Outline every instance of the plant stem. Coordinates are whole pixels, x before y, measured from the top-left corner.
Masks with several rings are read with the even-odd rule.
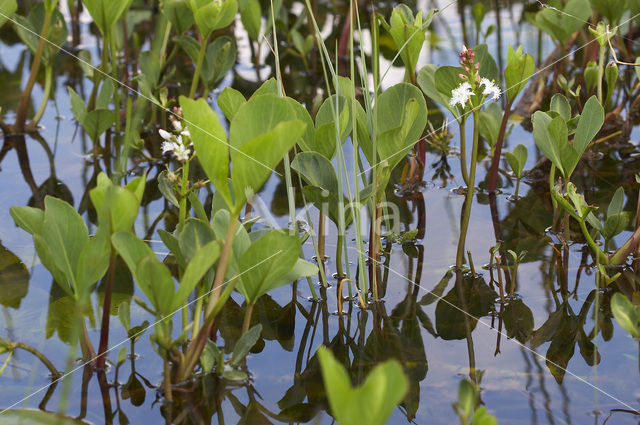
[[[587,228],[584,220],[579,220],[580,227],[589,247],[591,248],[599,263],[604,265],[608,265],[610,261],[606,254],[601,250],[591,236]]]
[[[326,218],[322,211],[319,213],[318,234],[318,257],[317,261],[320,267],[324,268],[325,250],[325,226]]]
[[[191,86],[189,94],[189,98],[193,99],[197,88],[202,65],[206,52],[207,45],[208,41],[208,36],[206,39],[202,39],[199,52],[197,59],[195,71],[193,77]]]
[[[597,88],[597,98],[600,103],[604,108],[603,97],[602,83],[604,72],[605,48],[605,47],[601,45],[599,53],[598,73]]]
[[[235,213],[230,216],[227,231],[225,238],[225,243],[218,263],[212,288],[212,292],[205,311],[205,317],[208,317],[211,313],[216,305],[221,293],[226,273],[232,252],[233,243],[235,236],[238,219],[238,215]]]
[[[630,238],[625,243],[625,244],[618,249],[609,259],[608,264],[619,265],[625,262],[628,256],[640,243],[640,228],[637,228]]]
[[[168,359],[164,356],[163,355],[164,371],[164,385],[165,397],[168,402],[172,402],[172,392],[170,376],[170,367]]]
[[[37,349],[31,346],[21,342],[15,342],[11,344],[13,350],[19,348],[28,352],[32,354],[42,362],[49,370],[53,376],[59,376],[60,373],[49,359]]]
[[[200,327],[200,323],[203,307],[203,299],[202,294],[198,293],[198,297],[196,301],[195,309],[194,310],[193,323],[193,327],[192,331],[193,335],[197,334],[199,331]]]
[[[115,265],[116,255],[111,254],[108,271],[107,272],[106,283],[104,295],[101,328],[101,333],[98,351],[99,356],[96,363],[96,368],[100,369],[104,369],[106,361],[106,352],[108,347],[109,331],[109,324],[111,305],[111,299],[113,283],[115,271]]]
[[[185,224],[187,212],[187,207],[186,207],[188,191],[189,179],[189,161],[183,162],[182,177],[179,206],[179,221],[178,230],[181,231],[183,230]]]
[[[244,317],[242,331],[242,335],[246,334],[248,332],[250,325],[252,316],[252,312],[255,304],[253,303],[247,303],[247,304]]]
[[[121,127],[120,102],[120,93],[117,85],[115,85],[114,98],[115,120],[116,138],[119,138],[120,134]],[[114,81],[118,81],[118,73],[117,52],[116,48],[115,37],[111,37],[110,43],[111,55],[111,65],[112,77]],[[124,33],[124,41],[125,45],[127,44],[126,35]]]
[[[519,175],[517,178],[515,192],[514,197],[516,201],[518,199],[519,187],[521,178]]]
[[[44,51],[45,44],[48,34],[53,12],[53,11],[46,11],[45,14],[40,38],[33,60],[28,81],[22,94],[19,101],[16,112],[16,117],[15,128],[17,132],[23,132],[25,128],[26,115],[32,91],[36,81],[38,72]]]
[[[336,249],[336,271],[339,278],[343,276],[344,276],[342,261],[342,250],[343,244],[344,234],[339,232],[337,236]]]
[[[497,183],[497,177],[502,148],[506,131],[506,128],[510,114],[511,106],[512,101],[507,101],[501,124],[499,131],[492,161],[490,174],[489,176],[488,191],[495,191]],[[516,191],[517,194],[517,188]]]
[[[470,173],[468,177],[468,183],[467,192],[465,198],[464,211],[461,224],[460,235],[456,259],[456,268],[459,269],[462,267],[464,261],[465,245],[473,200],[475,188],[475,176],[478,150],[479,130],[479,110],[476,108],[473,113],[474,120],[473,143],[470,169]]]
[[[511,301],[513,301],[514,293],[517,280],[517,274],[519,263],[517,260],[514,265],[513,277],[511,280],[510,291],[509,296]]]
[[[469,175],[467,171],[466,156],[466,133],[465,126],[466,118],[462,117],[459,122],[460,142],[460,149],[461,173],[464,181],[467,186],[469,186]],[[475,111],[474,114],[475,117]]]

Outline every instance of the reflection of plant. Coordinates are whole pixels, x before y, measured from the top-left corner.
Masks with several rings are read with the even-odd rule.
[[[552,192],[553,198],[565,212],[579,223],[582,233],[598,262],[603,265],[619,265],[624,263],[629,255],[640,243],[640,228],[636,230],[621,247],[611,254],[605,252],[612,238],[622,232],[628,225],[630,221],[630,213],[622,211],[624,195],[622,187],[616,191],[610,203],[603,224],[593,213],[597,208],[587,204],[582,194],[578,193],[577,189],[573,183],[568,183],[566,192],[562,193],[561,188],[557,185]],[[601,249],[596,242],[598,235],[602,235],[605,241],[605,251]],[[587,226],[587,222],[595,231],[590,232]]]

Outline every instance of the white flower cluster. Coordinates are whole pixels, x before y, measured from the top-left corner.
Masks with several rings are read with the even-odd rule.
[[[451,107],[455,107],[459,105],[464,108],[469,101],[470,97],[474,95],[471,84],[465,81],[456,88],[451,91],[451,99],[449,103]],[[500,98],[501,92],[500,88],[493,82],[486,78],[482,78],[479,85],[484,87],[482,94],[485,96],[491,96],[491,100],[496,100]]]
[[[501,94],[501,91],[499,87],[491,81],[486,78],[482,78],[480,82],[480,85],[485,87],[483,91],[483,95],[487,96],[491,95],[493,97],[490,99],[494,101],[499,99]]]
[[[178,134],[176,136],[165,130],[159,129],[159,135],[165,140],[161,146],[163,154],[170,152],[181,162],[185,162],[189,160],[190,156],[189,148],[183,143],[183,136],[189,140],[191,135],[185,125],[184,129],[179,120],[172,121],[174,129]]]
[[[450,105],[452,108],[459,104],[462,108],[469,101],[470,97],[474,94],[472,90],[471,84],[468,82],[464,82],[459,86],[452,90]]]

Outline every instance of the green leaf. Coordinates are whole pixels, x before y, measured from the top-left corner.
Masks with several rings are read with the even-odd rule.
[[[619,234],[626,229],[631,221],[631,214],[628,212],[622,212],[622,213],[611,215],[607,215],[602,233],[603,237],[608,240]]]
[[[17,9],[17,0],[0,0],[0,27],[5,24],[7,20],[13,16]]]
[[[192,37],[188,35],[181,35],[173,37],[173,41],[177,43],[184,51],[194,63],[196,62],[199,54],[200,47],[200,43]]]
[[[69,86],[67,88],[69,93],[72,111],[77,121],[82,124],[88,112],[87,106],[82,99],[74,90],[74,89]]]
[[[627,298],[627,297],[619,293],[615,293],[612,297],[610,307],[615,318],[619,325],[628,332],[636,339],[640,338],[640,315],[638,311],[638,307],[634,306]]]
[[[416,118],[404,134],[404,144],[415,144],[421,136],[426,125],[427,109],[424,97],[418,88],[408,83],[401,83],[393,86],[386,90],[378,97],[378,101],[374,107],[374,115],[377,115],[378,123],[377,130],[379,135],[388,131],[396,129],[404,124],[406,119],[407,106],[413,98],[417,104]]]
[[[584,73],[584,78],[587,91],[590,92],[596,88],[598,80],[599,72],[597,63],[593,61],[590,61],[585,68]]]
[[[168,269],[157,258],[155,254],[150,247],[130,232],[118,232],[112,235],[111,239],[113,246],[128,266],[138,286],[147,297],[159,313],[164,314],[174,313],[171,309],[173,303],[174,289],[174,282]]]
[[[421,50],[425,42],[425,28],[421,24],[421,11],[418,12],[414,20],[412,12],[405,4],[400,4],[393,9],[390,21],[390,27],[388,30],[392,37],[397,48],[400,52],[400,56],[409,74],[414,74],[419,56]]]
[[[605,105],[609,106],[611,102],[611,98],[617,82],[619,74],[618,68],[615,62],[611,62],[606,65],[605,72],[605,79],[607,83],[607,90],[605,102]]]
[[[130,303],[126,301],[119,304],[118,309],[118,317],[125,330],[128,331],[131,329],[130,314]]]
[[[112,99],[115,90],[113,85],[110,80],[105,80],[102,84],[98,97],[96,101],[96,109],[108,109]]]
[[[243,144],[233,157],[232,181],[235,198],[234,210],[239,211],[245,204],[248,198],[259,191],[276,166],[287,152],[294,146],[304,133],[305,123],[299,120],[280,122],[271,132],[261,135]]]
[[[225,115],[228,121],[232,121],[237,111],[240,107],[246,103],[245,97],[237,90],[230,87],[226,87],[218,96],[217,101],[218,105]]]
[[[592,7],[596,10],[608,20],[609,24],[613,25],[617,24],[620,18],[628,7],[626,0],[590,0]]]
[[[556,93],[552,98],[550,104],[550,110],[556,112],[563,118],[566,123],[571,119],[571,107],[566,97],[560,93]]]
[[[504,112],[502,110],[501,106],[496,102],[488,104],[485,109],[480,112],[479,128],[480,134],[493,148],[496,145],[502,120]]]
[[[292,161],[291,166],[294,170],[301,174],[306,183],[319,187],[331,193],[338,193],[339,184],[335,171],[331,162],[322,155],[316,152],[300,152]]]
[[[396,406],[403,400],[408,389],[408,381],[402,368],[398,362],[394,360],[388,361],[378,365],[370,372],[361,386],[354,388],[345,369],[326,348],[320,347],[317,352],[321,367],[325,389],[333,417],[341,425],[357,425],[361,424],[376,425],[382,425],[386,423]]]
[[[189,296],[193,291],[198,283],[217,261],[220,255],[222,248],[222,244],[218,241],[212,241],[198,250],[191,260],[186,268],[178,289],[174,297],[173,306],[173,311],[183,306]]]
[[[158,184],[158,188],[161,193],[165,199],[175,206],[179,208],[179,203],[174,192],[174,183],[169,182],[167,178],[168,170],[163,170],[157,177]]]
[[[620,214],[623,210],[624,196],[624,189],[620,186],[615,192],[609,204],[607,209],[606,216],[608,217]]]
[[[560,149],[557,145],[554,138],[550,135],[549,127],[552,120],[549,115],[541,111],[537,111],[532,115],[533,133],[535,142],[540,150],[564,176],[565,174],[561,157]]]
[[[231,123],[229,133],[230,144],[236,149],[240,149],[248,142],[259,136],[267,134],[274,130],[277,125],[285,121],[296,120],[296,114],[291,105],[287,100],[276,95],[266,94],[267,95],[254,96],[238,109]],[[231,151],[232,161],[240,154],[235,149]]]
[[[127,9],[130,5],[132,0],[114,0],[107,2],[103,0],[83,0],[83,4],[85,5],[91,16],[103,35],[111,34],[113,27],[116,22]]]
[[[96,109],[87,113],[81,123],[90,139],[95,143],[99,142],[99,137],[109,128],[115,123],[115,115],[113,111],[105,109]]]
[[[219,29],[229,26],[233,21],[238,10],[238,5],[236,0],[219,0],[207,2],[202,6],[193,11],[196,24],[205,41],[213,31]]]
[[[294,110],[297,119],[303,121],[306,125],[305,131],[298,143],[302,150],[309,151],[314,150],[315,130],[314,124],[309,113],[306,108],[294,99],[287,97],[286,99]],[[335,126],[334,128],[334,142],[332,146],[333,151],[335,151]]]
[[[409,99],[405,106],[405,111],[402,123],[398,128],[389,130],[379,135],[378,138],[377,149],[381,163],[385,161],[389,164],[389,168],[392,169],[406,156],[416,143],[418,139],[411,138],[409,135],[411,128],[418,121],[418,115],[421,111],[419,102],[415,99]]]
[[[433,64],[429,64],[421,68],[417,75],[417,81],[420,88],[424,93],[428,97],[435,102],[443,106],[451,112],[455,116],[457,116],[457,111],[449,105],[451,90],[446,93],[442,93],[436,86],[435,74],[439,68]],[[456,87],[460,83],[459,78],[453,82],[458,83],[452,89]],[[440,76],[444,78],[445,74]]]
[[[194,21],[193,13],[188,6],[188,2],[184,0],[161,0],[161,11],[179,34],[183,34],[193,25]]]
[[[522,176],[522,173],[527,160],[528,152],[525,146],[520,144],[514,148],[513,153],[507,153],[506,155],[508,162],[514,173],[518,178]]]
[[[41,233],[44,219],[44,211],[40,209],[26,206],[22,207],[12,206],[9,211],[15,223],[24,230],[33,235]]]
[[[505,95],[510,103],[514,101],[514,100],[527,83],[535,70],[535,62],[532,56],[528,54],[523,54],[521,45],[516,52],[509,44],[507,55],[507,65],[504,71],[505,79]]]
[[[214,85],[220,81],[236,62],[236,44],[231,38],[225,36],[221,37],[217,37],[207,48],[205,59],[201,75],[204,82],[209,86]]]
[[[496,81],[496,84],[500,85],[501,78],[499,72],[498,67],[495,61],[489,52],[488,44],[479,44],[472,48],[475,53],[474,59],[476,63],[480,63],[479,73],[483,77],[487,78],[492,81]]]
[[[204,99],[192,100],[181,95],[180,102],[185,119],[189,124],[189,129],[197,157],[205,172],[217,190],[230,208],[232,205],[227,181],[229,174],[229,146],[226,139],[226,133],[219,120],[218,116],[210,107]]]
[[[239,6],[241,17],[241,21],[251,40],[255,41],[259,41],[261,26],[262,13],[260,3],[258,0],[239,0]]]
[[[207,340],[204,348],[200,357],[200,362],[204,373],[209,374],[215,365],[220,352],[218,348],[213,341]]]
[[[90,239],[82,251],[78,260],[76,273],[80,299],[89,293],[91,286],[100,280],[105,274],[109,266],[111,249],[109,237],[108,229],[104,228],[98,228],[96,235]]]
[[[112,183],[105,173],[100,173],[97,179],[98,183],[96,187],[90,191],[90,197],[98,215],[98,221],[101,226],[106,226],[110,233],[114,233],[120,231],[131,231],[137,217],[139,208],[139,199],[134,193],[127,189]]]
[[[186,223],[183,230],[177,235],[179,248],[187,263],[191,262],[198,251],[207,244],[216,239],[216,236],[214,231],[208,223],[201,220],[191,218]]]
[[[466,418],[470,418],[473,411],[476,404],[476,391],[472,383],[465,379],[460,382],[458,393],[458,407],[463,413]]]
[[[283,231],[273,230],[256,241],[243,253],[238,262],[240,281],[237,287],[238,291],[244,296],[248,304],[254,304],[259,297],[274,289],[281,283],[280,279],[292,270],[298,259],[300,248],[299,238],[295,235],[291,235]]]
[[[248,353],[258,340],[262,331],[262,324],[257,324],[247,331],[236,343],[231,357],[228,363],[232,366],[238,364],[241,360],[245,358]]]
[[[589,144],[597,134],[601,128],[604,122],[604,110],[595,96],[591,96],[584,105],[577,127],[574,137],[573,147],[578,152],[580,157],[581,157]]]
[[[471,424],[472,425],[498,425],[498,422],[496,418],[488,413],[486,407],[482,406],[475,411]]]
[[[89,241],[87,228],[83,220],[73,207],[67,203],[58,199],[49,196],[45,198],[45,206],[44,219],[42,229],[42,236],[51,253],[55,264],[65,275],[77,295],[78,295],[78,289],[75,272],[82,252]]]

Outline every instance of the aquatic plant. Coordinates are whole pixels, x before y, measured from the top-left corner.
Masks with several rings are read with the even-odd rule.
[[[351,380],[343,365],[338,362],[331,352],[321,346],[316,353],[320,362],[327,396],[332,413],[338,424],[343,425],[356,425],[364,422],[369,424],[378,425],[385,424],[395,408],[402,400],[407,392],[408,387],[407,380],[399,363],[395,361],[390,361],[377,365],[368,375],[362,384],[355,388],[351,385]]]

